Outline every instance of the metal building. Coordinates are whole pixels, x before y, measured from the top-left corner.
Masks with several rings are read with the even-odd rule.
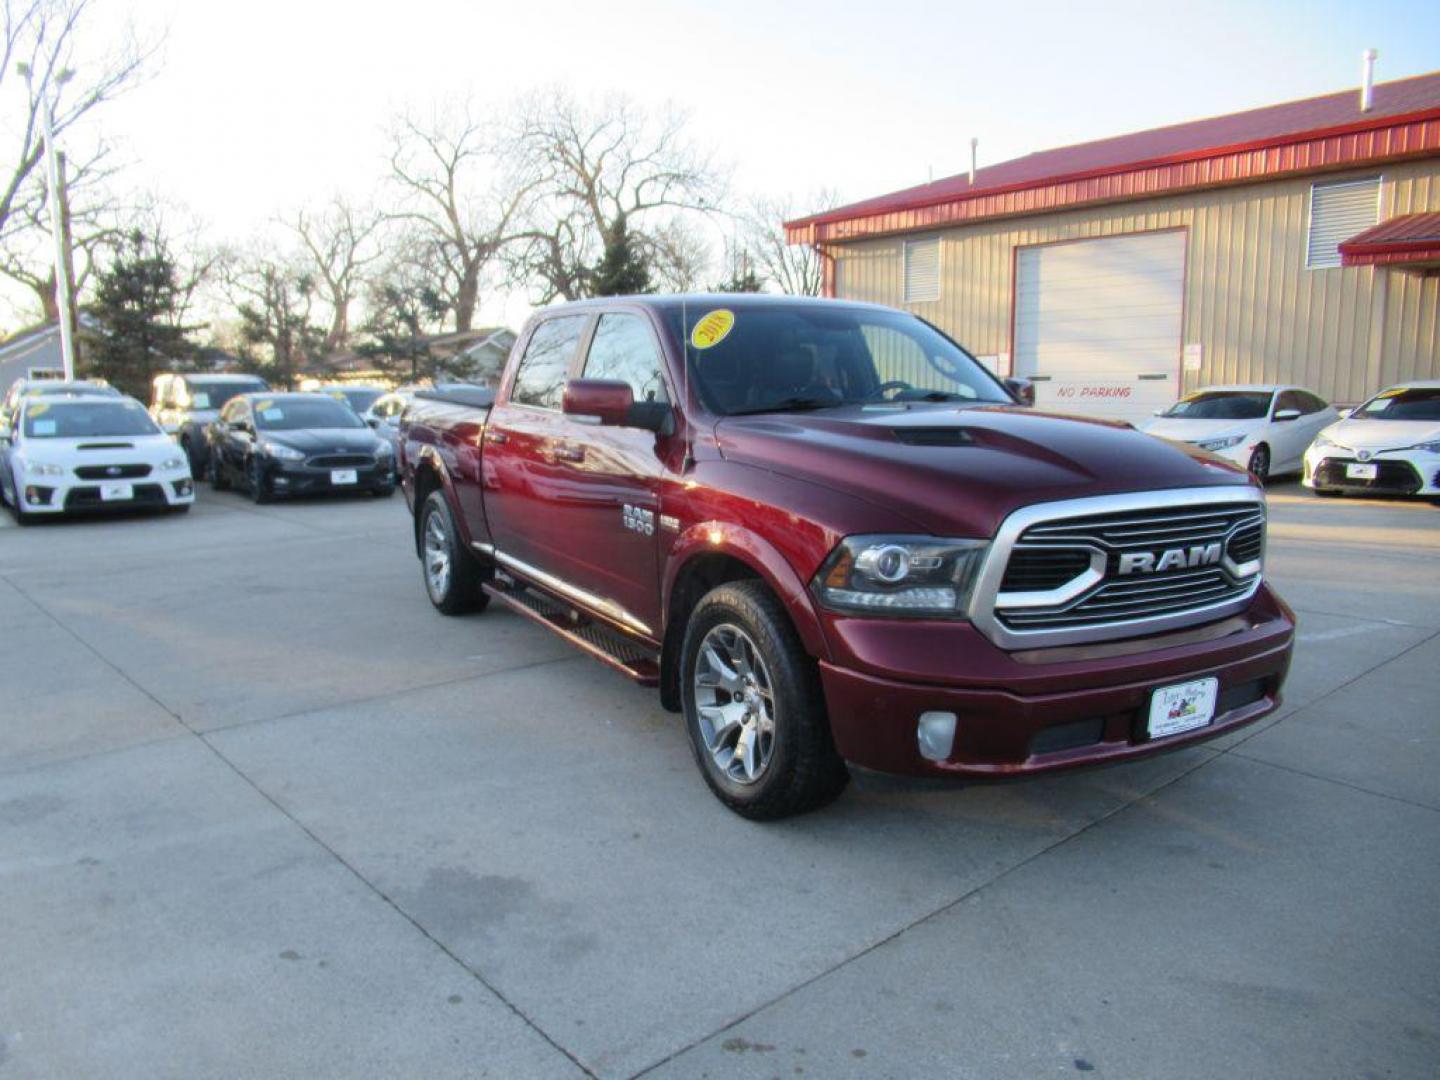
[[[1338,402],[1352,403],[1396,380],[1440,377],[1440,72],[1347,92],[1047,151],[786,223],[788,241],[815,245],[825,258],[827,295],[904,307],[936,324],[1002,373],[1035,378],[1039,404],[1127,419],[1139,418],[1199,385],[1232,382],[1296,382]]]

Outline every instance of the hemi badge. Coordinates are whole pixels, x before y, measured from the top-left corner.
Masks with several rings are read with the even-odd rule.
[[[678,532],[680,528],[679,519],[673,515],[661,514],[659,520],[661,529],[674,532]]]

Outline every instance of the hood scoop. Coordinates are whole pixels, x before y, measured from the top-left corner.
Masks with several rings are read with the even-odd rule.
[[[133,443],[125,442],[104,442],[102,443],[82,443],[77,446],[77,450],[100,450],[123,449],[134,449]]]
[[[971,446],[975,444],[975,439],[968,429],[959,427],[903,427],[892,430],[897,441],[908,445],[938,447],[948,447]]]

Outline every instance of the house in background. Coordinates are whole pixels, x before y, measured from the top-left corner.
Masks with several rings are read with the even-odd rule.
[[[0,343],[0,397],[4,394],[15,380],[21,378],[63,378],[63,364],[58,323],[52,321],[19,331]],[[100,332],[98,323],[83,313],[80,317],[80,342],[82,353],[85,342],[98,340]]]
[[[1355,402],[1392,383],[1440,374],[1440,72],[1379,85],[1034,154],[786,223],[788,241],[816,246],[824,258],[826,295],[906,308],[935,324],[989,363],[997,373],[1036,379],[1037,404],[1062,410],[1136,420],[1199,385],[1240,382],[1298,383],[1333,401]]]

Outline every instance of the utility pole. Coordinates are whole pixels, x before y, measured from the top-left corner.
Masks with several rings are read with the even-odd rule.
[[[79,335],[79,313],[75,300],[78,284],[74,270],[72,225],[66,173],[66,159],[64,153],[58,154],[60,220],[63,239],[62,246],[65,265],[65,281],[67,289],[72,356],[73,363],[78,368],[83,360],[82,342]]]
[[[61,183],[59,156],[53,129],[53,104],[46,85],[42,83],[39,107],[45,150],[48,196],[55,250],[55,271],[59,330],[65,380],[72,380],[75,376],[74,338],[70,274],[70,260],[60,191]],[[25,79],[33,97],[32,70],[29,64],[21,62],[16,65],[16,71]],[[65,69],[56,74],[54,81],[57,89],[73,76],[73,70]]]

